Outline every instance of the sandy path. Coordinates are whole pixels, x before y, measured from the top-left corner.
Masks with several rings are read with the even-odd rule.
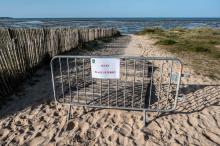
[[[184,85],[181,90],[185,96],[184,100],[180,102],[176,112],[164,114],[148,113],[149,123],[147,127],[143,128],[142,112],[133,112],[118,110],[97,110],[92,112],[90,108],[88,113],[84,114],[82,108],[74,108],[72,111],[73,115],[72,119],[68,125],[67,131],[63,131],[66,121],[65,117],[68,112],[60,104],[57,111],[53,101],[51,88],[50,75],[50,70],[46,67],[37,72],[31,81],[25,83],[22,90],[11,98],[15,99],[1,110],[0,133],[0,144],[5,145],[68,145],[127,145],[183,145],[220,145],[220,108],[219,104],[220,98],[220,87],[209,85],[213,82],[209,79],[200,76],[194,75],[190,68],[185,68],[185,72],[191,71],[192,75],[191,77],[183,80]],[[153,41],[145,36],[132,36],[130,37],[123,37],[118,39],[113,43],[109,44],[106,49],[103,49],[93,52],[94,55],[124,54],[128,55],[161,56],[168,56],[172,55],[153,46]]]
[[[181,92],[183,95],[183,101],[178,103],[177,111],[172,114],[166,114],[160,116],[155,119],[149,124],[147,128],[152,130],[153,134],[155,138],[168,144],[179,145],[220,145],[220,88],[219,81],[214,81],[208,78],[194,73],[193,69],[191,69],[186,63],[184,66],[183,73],[190,73],[190,77],[182,78],[182,83]],[[151,39],[147,36],[133,36],[132,40],[128,46],[125,50],[127,55],[132,55],[155,56],[175,56],[170,53],[154,46],[155,41]]]

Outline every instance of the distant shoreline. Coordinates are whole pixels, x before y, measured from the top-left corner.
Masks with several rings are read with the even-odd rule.
[[[15,19],[12,17],[0,17],[0,19]]]
[[[220,17],[0,17],[0,19],[4,18],[9,19],[80,19],[84,20],[99,19],[125,19],[129,20],[130,19],[220,19]]]
[[[123,34],[134,34],[140,31],[145,28],[157,27],[158,28],[168,29],[179,28],[190,28],[188,29],[201,27],[214,28],[220,28],[220,18],[179,18],[163,17],[165,18],[155,17],[149,17],[143,18],[139,17],[133,18],[121,18],[117,17],[119,18],[20,18],[2,19],[0,18],[1,23],[0,24],[0,28],[46,28],[82,28],[98,28],[96,27],[104,28],[111,27],[115,28],[121,32]]]

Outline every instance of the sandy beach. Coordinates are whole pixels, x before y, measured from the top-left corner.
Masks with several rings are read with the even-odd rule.
[[[148,122],[146,127],[143,126],[143,116],[142,112],[110,109],[96,109],[86,108],[86,114],[81,106],[72,108],[72,118],[65,129],[66,123],[67,107],[60,105],[56,108],[53,97],[50,69],[49,66],[44,66],[34,74],[33,78],[22,85],[20,89],[15,95],[11,96],[11,100],[0,110],[0,145],[32,145],[30,146],[43,145],[99,145],[101,146],[106,145],[123,145],[127,146],[134,145],[147,145],[151,146],[158,145],[193,145],[206,146],[210,145],[214,146],[220,145],[220,81],[215,81],[209,78],[195,73],[191,67],[187,65],[187,60],[181,60],[185,63],[183,73],[190,73],[190,77],[182,78],[181,94],[183,94],[183,99],[179,101],[175,112],[169,113],[165,113],[147,112]],[[83,55],[116,55],[145,56],[175,56],[168,52],[159,48],[154,45],[154,40],[147,36],[128,35],[120,37],[113,40],[113,42],[108,43],[100,49],[93,52],[84,52]],[[68,54],[77,53],[73,51]]]

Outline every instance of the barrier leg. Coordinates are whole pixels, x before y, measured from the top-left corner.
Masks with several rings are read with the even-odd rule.
[[[71,117],[71,107],[73,106],[69,105],[68,110],[68,112],[66,118],[66,123],[64,127],[64,131],[66,131],[68,127],[69,121]]]
[[[144,113],[143,117],[144,127],[146,127],[147,123],[147,119],[146,110],[143,110],[143,115]]]
[[[66,119],[67,123],[66,121],[66,127],[65,130],[67,128],[69,121],[71,117],[71,107],[73,106],[69,105],[67,117],[67,121]]]
[[[83,106],[83,114],[86,114],[87,112],[86,108]]]
[[[58,108],[58,103],[59,102],[55,101],[55,106],[57,111],[59,111]]]

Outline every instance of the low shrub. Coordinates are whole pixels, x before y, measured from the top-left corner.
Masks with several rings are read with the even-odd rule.
[[[197,52],[209,52],[210,51],[207,47],[201,46],[195,46],[189,49],[192,51]]]
[[[216,41],[212,41],[212,40],[207,43],[212,44],[218,44],[218,42]]]
[[[163,30],[159,28],[146,28],[141,31],[136,34],[139,35],[144,35],[148,33],[158,33],[163,32]]]
[[[176,43],[177,42],[171,39],[163,39],[165,40],[161,40],[157,42],[157,44],[164,45],[172,45]]]

